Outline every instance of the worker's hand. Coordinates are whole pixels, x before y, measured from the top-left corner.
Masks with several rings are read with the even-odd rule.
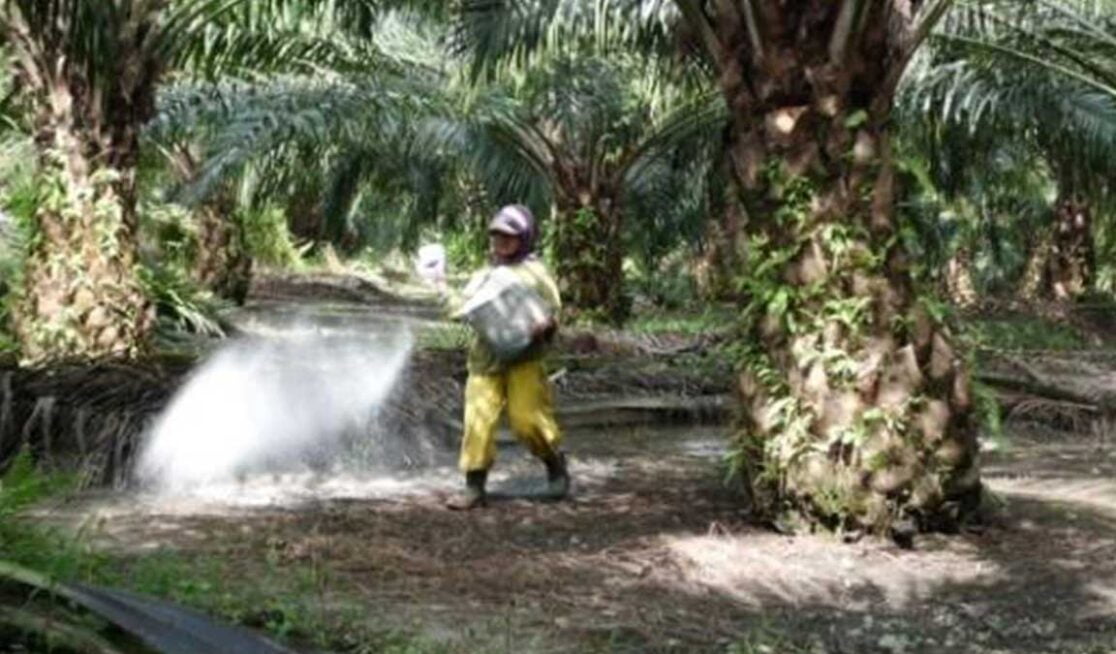
[[[420,279],[426,287],[436,292],[440,297],[445,298],[449,292],[449,286],[445,274],[436,274],[434,275],[421,275]]]
[[[535,324],[532,328],[531,334],[533,343],[545,342],[550,341],[556,333],[558,324],[556,318],[551,317],[546,320]]]

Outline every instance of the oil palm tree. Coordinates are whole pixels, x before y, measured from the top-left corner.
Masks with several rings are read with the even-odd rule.
[[[756,508],[807,522],[879,531],[944,525],[975,504],[981,493],[970,378],[950,331],[915,290],[896,219],[896,172],[891,147],[891,122],[898,86],[913,57],[952,4],[951,0],[812,0],[791,3],[760,0],[645,2],[620,0],[593,4],[600,16],[608,6],[642,19],[625,36],[657,52],[665,41],[683,45],[712,77],[728,109],[732,173],[750,233],[749,255],[738,272],[746,293],[740,307],[744,326],[739,336],[742,368],[738,390],[742,406],[737,463],[752,489]],[[558,0],[465,1],[470,17],[493,15],[493,33],[548,34],[569,3]],[[509,16],[542,15],[545,29],[508,30]],[[522,60],[538,46],[524,38],[517,49]]]
[[[930,63],[919,71],[908,95],[913,103],[934,118],[928,123],[950,132],[954,148],[966,142],[972,150],[993,145],[992,133],[1024,144],[1039,157],[1055,189],[1054,204],[1048,208],[1046,224],[1037,230],[1020,293],[1025,301],[1041,296],[1062,300],[1073,299],[1088,290],[1095,275],[1091,218],[1095,210],[1110,204],[1112,168],[1116,161],[1116,24],[1109,3],[1067,0],[1018,3],[991,1],[968,3],[945,23],[936,36]],[[966,172],[979,177],[987,169],[974,164]]]
[[[398,2],[366,0],[275,0],[265,3],[228,0],[5,0],[0,3],[0,42],[11,54],[17,80],[15,98],[30,123],[41,161],[41,193],[21,299],[13,308],[12,320],[24,360],[32,362],[56,358],[140,354],[153,324],[153,312],[136,275],[136,174],[142,126],[154,115],[157,88],[166,77],[188,68],[206,73],[276,67],[297,61],[307,68],[319,57],[338,64],[353,58],[331,41],[311,38],[325,21],[359,34],[365,33],[383,9]],[[437,10],[437,3],[407,2]]]
[[[385,61],[372,38],[391,3],[385,2],[368,3],[291,2],[287,3],[241,3],[208,22],[204,28],[179,55],[172,84],[195,85],[223,78],[256,78],[279,75],[311,75],[315,70],[381,71],[396,62]],[[170,170],[174,172],[165,197],[188,205],[194,218],[198,242],[189,268],[193,282],[227,299],[243,303],[250,282],[252,262],[249,254],[239,198],[244,195],[240,176],[218,176],[205,159],[207,154],[199,133],[167,130],[164,125],[146,130],[147,144],[166,154]],[[298,208],[292,213],[311,220],[322,213],[314,205]],[[267,172],[306,170],[298,161],[283,161],[284,167],[272,166]],[[303,190],[319,186],[321,181],[297,176]],[[191,99],[202,102],[215,100],[195,94]],[[287,194],[296,200],[306,197],[307,192]],[[247,211],[263,210],[257,205]]]
[[[619,322],[628,312],[623,285],[623,259],[628,252],[654,250],[655,233],[680,233],[679,226],[700,221],[709,197],[705,191],[726,116],[724,105],[693,60],[676,58],[664,3],[551,0],[537,2],[463,2],[454,21],[453,44],[468,57],[474,86],[495,101],[474,113],[472,138],[478,166],[492,175],[509,166],[535,174],[522,182],[540,190],[527,196],[549,206],[548,230],[563,292],[574,310]]]
[[[327,75],[279,77],[172,89],[166,96],[158,125],[181,131],[206,131],[210,151],[203,181],[223,178],[229,170],[266,169],[270,195],[294,187],[323,189],[309,198],[322,226],[309,236],[348,245],[361,242],[356,232],[383,233],[392,215],[406,218],[394,233],[411,243],[421,228],[463,210],[489,212],[500,202],[522,201],[548,216],[548,239],[558,253],[559,272],[570,306],[616,320],[623,317],[622,264],[627,236],[623,215],[640,211],[649,219],[632,221],[638,241],[653,227],[687,222],[670,217],[697,208],[689,199],[704,187],[704,175],[694,175],[702,159],[670,157],[683,143],[695,155],[725,117],[718,97],[680,88],[645,68],[646,60],[623,54],[612,41],[618,32],[605,30],[587,42],[583,32],[577,45],[546,43],[543,56],[533,55],[531,66],[518,67],[503,60],[487,68],[469,68],[470,48],[489,47],[455,36],[460,56],[446,56],[442,27],[415,22],[413,14],[371,34],[373,58],[366,67],[334,66]],[[385,30],[404,42],[401,47],[381,42]],[[693,183],[680,193],[676,181],[688,174]],[[317,181],[309,185],[299,182],[309,174]]]
[[[690,221],[699,221],[706,179],[712,152],[725,117],[719,96],[679,93],[670,99],[655,98],[663,89],[640,88],[639,81],[646,63],[635,57],[552,54],[528,68],[519,84],[488,83],[483,100],[474,104],[459,136],[458,149],[469,152],[480,179],[487,181],[491,196],[502,201],[529,197],[548,214],[545,225],[564,297],[574,312],[617,322],[625,319],[628,309],[624,288],[623,262],[633,239],[669,225],[686,224],[675,217],[681,212]]]
[[[20,100],[24,103],[40,154],[43,172],[42,195],[35,218],[35,244],[26,265],[22,300],[14,307],[13,320],[25,360],[35,361],[57,356],[132,354],[152,325],[152,312],[135,275],[135,176],[139,129],[153,109],[155,86],[165,63],[165,54],[201,18],[220,7],[216,2],[188,2],[166,10],[154,3],[126,0],[118,2],[79,2],[7,0],[0,7],[0,37],[13,55]]]
[[[147,132],[152,141],[165,148],[181,142],[194,142],[202,154],[196,173],[176,196],[185,203],[203,202],[234,180],[250,204],[286,202],[292,231],[302,238],[351,250],[364,244],[386,225],[363,219],[369,211],[404,231],[406,240],[414,239],[452,194],[443,189],[458,172],[444,152],[422,147],[418,136],[435,113],[446,114],[444,51],[438,48],[429,26],[416,13],[380,15],[368,34],[335,33],[326,41],[341,56],[319,57],[307,65],[261,68],[246,76],[227,75],[215,80],[189,78],[168,86],[161,95],[158,114]],[[371,188],[378,191],[374,204],[369,197]]]
[[[744,411],[740,431],[740,464],[751,482],[757,506],[806,521],[886,532],[940,526],[976,504],[980,491],[970,378],[948,326],[938,319],[912,283],[910,258],[897,234],[895,169],[890,128],[898,86],[913,57],[952,4],[949,0],[802,2],[676,0],[675,4],[713,70],[731,114],[733,172],[748,218],[753,248],[742,273],[747,278],[742,343],[745,351],[738,390]]]
[[[945,120],[922,104],[913,103],[908,93],[899,113],[899,159],[905,193],[899,206],[902,229],[917,265],[916,276],[938,287],[954,306],[967,310],[984,306],[1014,292],[1033,244],[1033,235],[1042,232],[1050,222],[1050,202],[1055,192],[1048,165],[1039,150],[1018,132],[987,125],[975,132],[965,123]],[[918,86],[918,76],[912,76],[907,88]]]

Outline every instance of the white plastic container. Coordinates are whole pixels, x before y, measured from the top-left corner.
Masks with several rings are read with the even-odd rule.
[[[551,312],[545,301],[513,272],[498,266],[490,271],[458,313],[474,328],[496,358],[506,363],[520,358],[532,344],[532,332],[535,327],[549,321]]]

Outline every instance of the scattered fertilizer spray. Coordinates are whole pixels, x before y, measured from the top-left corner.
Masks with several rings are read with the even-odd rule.
[[[336,469],[344,456],[376,436],[376,416],[402,372],[412,347],[408,332],[367,338],[352,336],[319,337],[305,331],[290,337],[234,341],[216,353],[189,378],[154,425],[141,451],[136,470],[138,481],[149,490],[165,494],[212,494],[214,489],[231,487],[252,476],[289,474]]]

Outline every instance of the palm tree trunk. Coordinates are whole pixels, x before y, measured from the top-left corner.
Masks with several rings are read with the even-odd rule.
[[[138,150],[137,132],[126,125],[99,126],[97,108],[82,101],[83,96],[69,85],[56,84],[48,105],[39,107],[37,140],[43,156],[40,184],[43,196],[34,218],[34,239],[26,264],[21,297],[13,309],[12,323],[20,345],[21,358],[30,364],[56,359],[138,355],[143,351],[154,322],[154,311],[137,277],[137,242],[135,168]]]
[[[736,189],[730,184],[725,185],[713,184],[709,190],[711,215],[706,225],[703,248],[697,262],[695,277],[699,294],[705,299],[715,301],[731,299],[735,294],[734,279],[743,258],[743,248],[741,243],[742,227],[744,219]],[[726,143],[726,165],[722,171],[727,178],[731,164],[727,156],[730,146]]]
[[[1034,306],[1043,296],[1047,283],[1051,254],[1053,250],[1053,236],[1051,231],[1045,229],[1039,238],[1032,244],[1025,263],[1021,281],[1016,294],[1019,301],[1026,306]]]
[[[1062,303],[1076,300],[1089,289],[1095,274],[1095,257],[1091,229],[1091,212],[1085,203],[1070,197],[1062,197],[1053,212],[1053,223],[1031,247],[1017,295],[1023,305],[1033,308],[1041,305],[1044,301]]]
[[[967,247],[959,247],[948,261],[946,266],[945,291],[954,306],[967,310],[975,308],[978,304],[979,300],[972,274],[972,257]]]
[[[221,190],[218,197],[200,207],[196,213],[198,229],[198,248],[193,265],[192,276],[196,282],[219,296],[241,304],[246,300],[251,281],[252,263],[242,225],[234,219],[235,206],[229,199],[225,191]]]
[[[313,242],[316,249],[321,243],[329,240],[320,191],[316,188],[306,184],[298,184],[288,199],[285,207],[291,235],[297,239]]]
[[[575,316],[586,316],[620,324],[627,316],[630,307],[624,293],[623,250],[621,237],[622,215],[618,207],[610,199],[597,197],[587,201],[564,199],[559,201],[554,224],[554,248],[559,283],[568,312]]]
[[[723,299],[726,295],[732,272],[730,263],[727,259],[727,238],[723,230],[722,217],[714,215],[707,218],[702,246],[694,261],[693,272],[697,292],[702,299],[712,301]]]
[[[33,219],[32,241],[20,296],[12,310],[12,323],[24,362],[38,363],[54,359],[129,356],[143,354],[154,324],[154,310],[138,278],[138,234],[136,214],[136,173],[139,155],[139,129],[154,112],[155,86],[162,72],[158,17],[164,3],[143,2],[125,3],[111,11],[92,11],[93,3],[7,3],[0,13],[0,35],[11,52],[19,95],[28,104],[40,160],[39,203]]]
[[[1091,213],[1087,204],[1072,197],[1061,199],[1055,213],[1055,222],[1053,234],[1053,245],[1049,271],[1050,291],[1055,300],[1065,302],[1076,300],[1088,290],[1094,277],[1095,256],[1093,248],[1091,229]]]
[[[751,251],[738,276],[746,282],[738,391],[742,406],[737,464],[751,488],[754,508],[790,525],[897,532],[947,527],[979,500],[981,488],[970,376],[950,328],[934,317],[913,287],[908,257],[896,235],[895,178],[888,128],[904,36],[896,35],[892,3],[863,3],[862,30],[853,38],[837,42],[850,2],[795,3],[720,3],[732,9],[707,23],[723,46],[720,86],[733,113],[733,169],[749,216],[763,216],[746,226],[758,249]],[[750,48],[763,41],[764,57],[752,57]],[[745,29],[744,19],[758,23],[758,30]]]
[[[236,203],[232,188],[223,183],[193,212],[198,232],[197,245],[191,265],[191,276],[194,282],[224,298],[232,300],[239,304],[245,301],[251,280],[252,261],[249,253],[242,223],[235,218]],[[173,158],[174,168],[182,183],[187,184],[194,182],[200,172],[197,157],[188,146],[182,146],[175,151]]]

